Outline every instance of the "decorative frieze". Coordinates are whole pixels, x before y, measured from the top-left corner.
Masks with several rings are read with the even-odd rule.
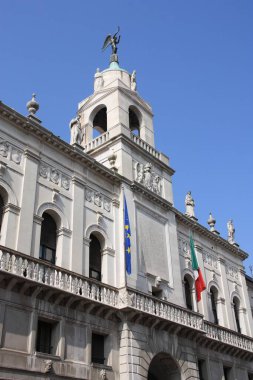
[[[226,265],[226,274],[230,277],[234,279],[238,279],[239,277],[239,273],[237,268],[233,266],[229,265]]]
[[[102,209],[102,207],[105,211],[110,212],[111,210],[112,200],[107,197],[100,192],[97,191],[89,187],[86,187],[85,192],[85,198],[88,202],[92,203],[98,207]]]
[[[0,141],[0,156],[1,156],[13,162],[18,165],[20,165],[22,158],[23,155],[21,150],[18,149],[7,141]]]
[[[186,240],[182,238],[179,238],[178,241],[179,253],[184,256],[187,257],[189,256],[189,251],[190,253],[189,246],[189,242]]]
[[[143,185],[143,186],[157,194],[161,195],[161,178],[152,170],[153,168],[151,163],[142,164],[138,162],[135,165],[135,181]]]
[[[45,179],[62,188],[68,191],[70,187],[70,178],[61,172],[59,170],[49,166],[46,164],[42,163],[40,166],[39,171],[40,176]]]
[[[204,264],[206,264],[211,267],[214,267],[216,270],[218,267],[218,260],[216,256],[212,254],[205,251],[202,254]]]

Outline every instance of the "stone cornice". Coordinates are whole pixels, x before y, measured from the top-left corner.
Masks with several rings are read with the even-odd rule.
[[[173,208],[174,211],[178,220],[190,228],[194,231],[198,232],[207,237],[211,240],[215,241],[216,243],[225,248],[230,252],[244,260],[248,257],[248,254],[239,248],[239,247],[232,245],[226,240],[220,236],[214,234],[205,227],[201,225],[196,221],[193,220],[189,218],[179,211],[177,209]]]
[[[4,119],[9,121],[17,127],[22,128],[23,132],[28,132],[36,136],[41,139],[46,143],[52,146],[74,160],[84,163],[88,167],[101,175],[105,176],[111,181],[120,183],[120,178],[117,174],[98,162],[93,158],[87,154],[76,149],[69,144],[62,140],[51,132],[45,128],[39,123],[20,114],[16,111],[12,109],[0,101],[0,114]],[[37,156],[35,155],[35,156],[37,160]]]

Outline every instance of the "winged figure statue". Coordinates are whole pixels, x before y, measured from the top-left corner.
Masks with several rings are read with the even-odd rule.
[[[120,34],[117,38],[117,36],[120,30],[120,29],[118,26],[118,30],[113,36],[109,34],[105,39],[102,49],[103,52],[110,44],[112,48],[112,54],[117,54],[117,45],[119,44],[120,40]]]

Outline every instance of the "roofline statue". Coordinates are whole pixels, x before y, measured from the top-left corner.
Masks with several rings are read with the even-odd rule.
[[[102,51],[103,51],[110,45],[111,45],[112,51],[111,58],[111,62],[118,62],[117,49],[117,45],[119,44],[121,36],[120,35],[117,37],[118,33],[119,35],[120,28],[118,25],[118,29],[117,31],[113,36],[110,34],[106,37],[103,44]]]

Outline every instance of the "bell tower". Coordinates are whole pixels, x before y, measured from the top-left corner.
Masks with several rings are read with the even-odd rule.
[[[167,199],[172,203],[172,194],[171,177],[173,170],[168,167],[169,162],[167,157],[155,149],[153,123],[153,115],[151,106],[139,96],[137,91],[136,70],[131,73],[120,67],[117,52],[117,44],[119,40],[117,33],[113,36],[109,35],[105,40],[104,47],[111,45],[112,49],[109,68],[101,71],[97,68],[94,78],[94,93],[79,103],[78,108],[78,118],[83,135],[81,144],[84,151],[109,168],[126,177],[131,181],[135,181]]]

